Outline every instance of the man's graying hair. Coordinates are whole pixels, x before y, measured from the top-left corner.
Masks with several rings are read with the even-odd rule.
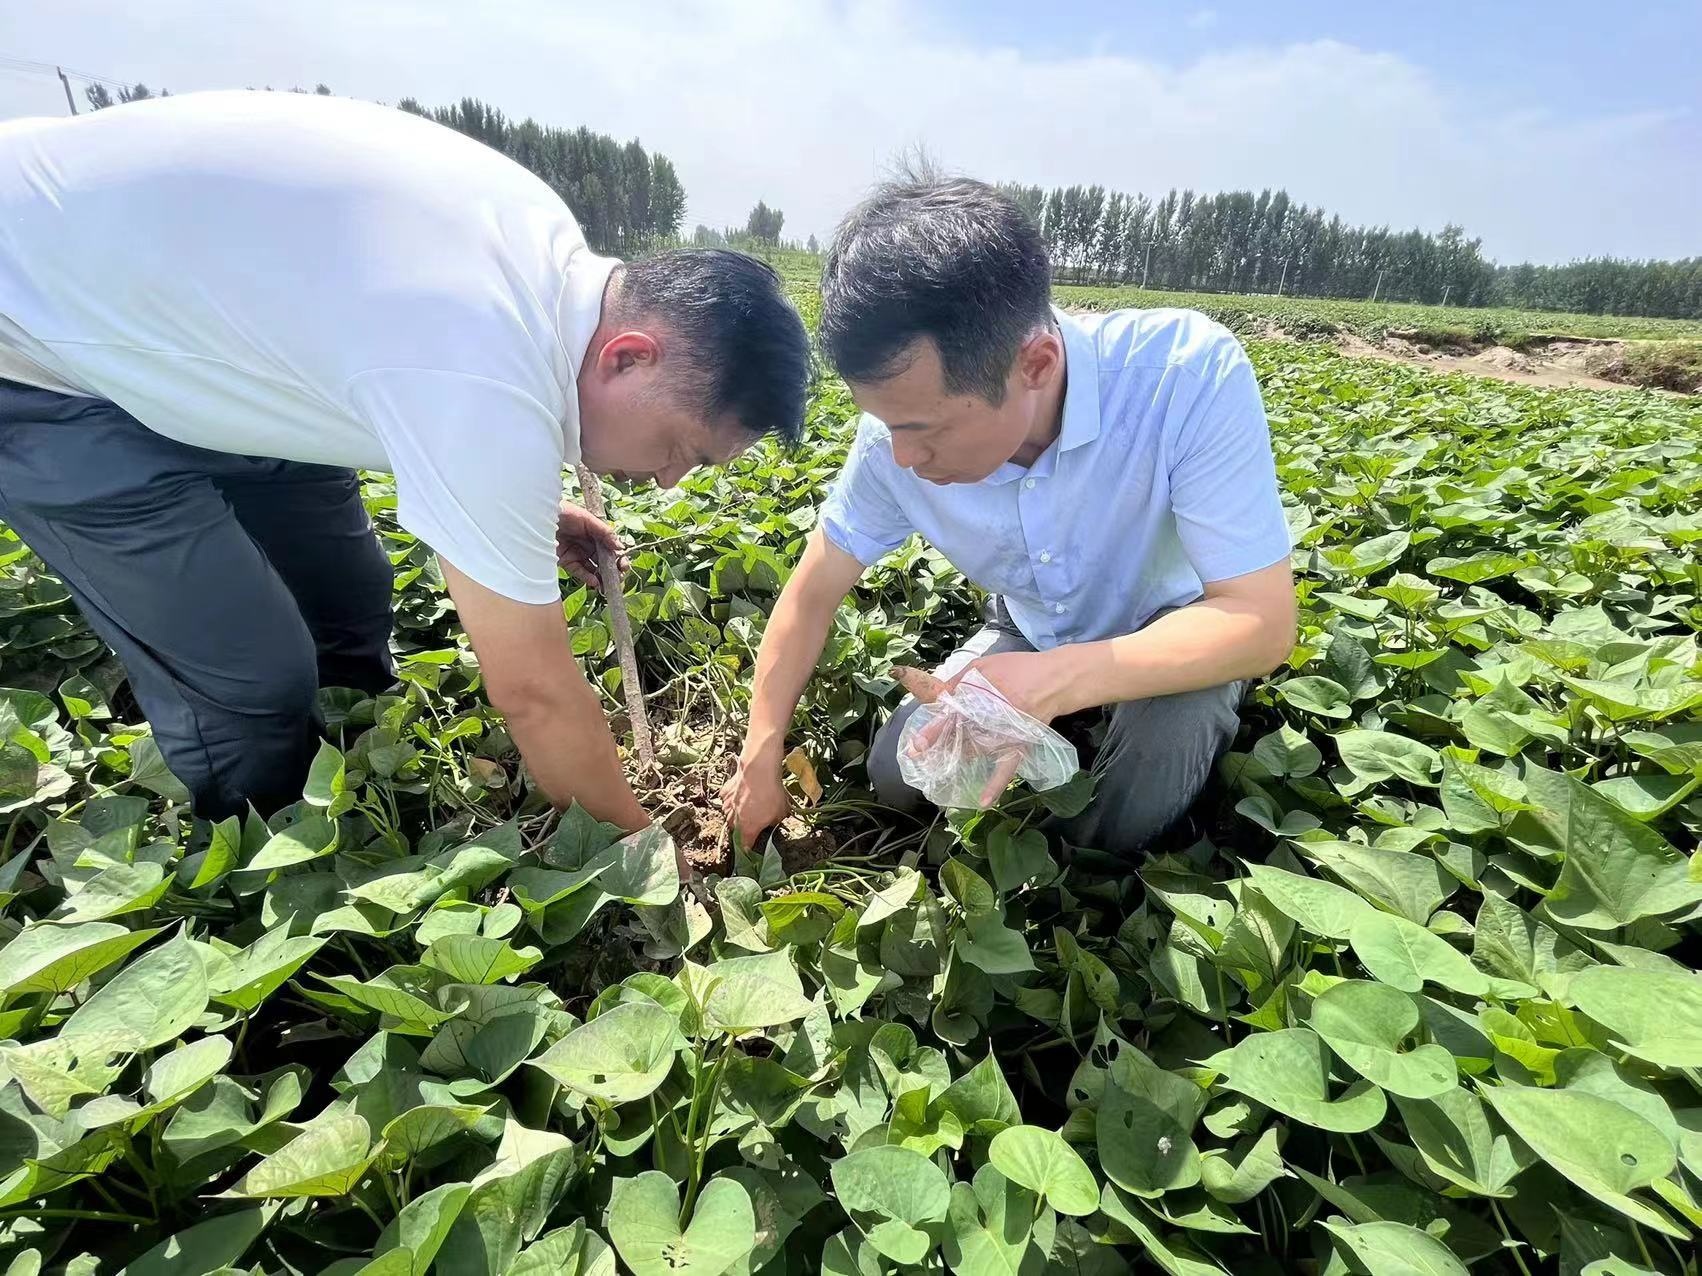
[[[679,386],[709,422],[729,418],[749,434],[771,433],[789,445],[801,439],[812,366],[808,335],[801,318],[787,300],[781,280],[772,268],[749,255],[723,250],[666,250],[624,265],[617,302],[622,314],[655,316],[672,328],[687,356]]]
[[[842,221],[826,256],[822,284],[821,344],[847,381],[878,382],[903,371],[910,345],[918,338],[930,338],[938,349],[948,393],[974,393],[996,405],[1003,401],[1009,371],[1024,340],[1049,319],[1050,266],[1039,230],[1014,202],[983,182],[921,174],[883,183]]]

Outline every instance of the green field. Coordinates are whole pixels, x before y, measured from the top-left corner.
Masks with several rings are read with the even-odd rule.
[[[1256,333],[1264,324],[1294,335],[1327,335],[1341,330],[1376,340],[1392,329],[1458,335],[1482,343],[1519,344],[1531,334],[1633,340],[1702,340],[1702,321],[1580,314],[1500,308],[1474,308],[1263,295],[1146,291],[1138,288],[1061,285],[1056,290],[1061,305],[1084,309],[1180,307],[1203,311],[1235,331]]]
[[[1175,307],[1199,310],[1241,335],[1256,337],[1271,329],[1292,337],[1326,336],[1347,332],[1372,340],[1381,339],[1390,329],[1414,331],[1444,340],[1483,344],[1523,344],[1531,335],[1636,341],[1702,341],[1702,321],[1485,307],[1456,307],[1256,294],[1231,294],[1150,290],[1124,285],[1106,286],[1059,283],[1054,290],[1059,306],[1084,310]],[[802,251],[778,249],[763,254],[790,284],[796,298],[813,298],[822,258]]]
[[[1045,821],[1086,801],[1092,777],[973,816],[920,824],[881,810],[863,789],[862,754],[895,693],[891,664],[937,660],[973,625],[974,593],[938,555],[914,543],[872,572],[840,617],[795,729],[800,802],[832,854],[738,853],[733,873],[683,895],[665,831],[621,841],[576,810],[558,818],[529,793],[427,549],[397,528],[386,480],[365,489],[396,571],[398,687],[378,699],[326,690],[327,739],[301,804],[273,818],[195,829],[109,658],[25,547],[0,543],[0,935],[0,1266],[9,1272],[591,1274],[974,1273],[1694,1273],[1702,1216],[1702,856],[1702,411],[1694,400],[1523,388],[1341,358],[1320,345],[1255,342],[1296,548],[1303,629],[1290,665],[1256,691],[1218,785],[1196,813],[1204,838],[1127,867],[1107,848],[1065,848]],[[682,493],[610,492],[635,559],[627,595],[668,772],[655,801],[677,832],[714,807],[765,619],[848,439],[850,398],[830,381],[813,402],[809,445],[689,479]],[[576,653],[619,713],[619,673],[601,603],[577,588],[566,599]]]

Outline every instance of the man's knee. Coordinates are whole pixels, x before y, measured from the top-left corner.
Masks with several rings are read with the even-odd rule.
[[[228,687],[211,695],[189,692],[190,719],[162,732],[158,721],[155,727],[166,760],[190,789],[195,814],[214,819],[242,812],[250,803],[267,814],[298,799],[318,743],[317,670],[311,645],[304,643],[286,659],[275,659],[245,678],[240,693]]]
[[[904,781],[898,759],[898,744],[905,723],[917,705],[908,696],[876,735],[866,761],[871,787],[879,800],[888,807],[901,811],[913,810],[922,800],[922,794]]]
[[[1234,740],[1243,685],[1239,683],[1116,706],[1097,765],[1098,785],[1094,803],[1071,831],[1082,844],[1120,854],[1143,849],[1180,820],[1205,788],[1217,760]]]

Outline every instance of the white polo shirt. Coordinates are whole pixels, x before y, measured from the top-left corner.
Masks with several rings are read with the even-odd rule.
[[[548,185],[500,154],[447,128],[386,106],[290,93],[222,92],[157,98],[71,119],[0,122],[0,377],[105,398],[168,438],[219,451],[393,472],[400,523],[474,580],[514,600],[546,603],[559,597],[554,537],[562,467],[580,454],[576,376],[596,326],[613,260],[592,254],[574,217]]]

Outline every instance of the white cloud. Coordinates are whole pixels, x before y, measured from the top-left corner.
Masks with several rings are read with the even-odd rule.
[[[1359,220],[1430,227],[1459,220],[1499,258],[1559,259],[1590,252],[1669,256],[1696,251],[1695,227],[1702,224],[1702,156],[1694,121],[1676,112],[1569,117],[1550,110],[1502,114],[1397,55],[1328,41],[1227,50],[1176,67],[1125,55],[1043,57],[981,44],[897,0],[672,0],[635,11],[546,0],[475,6],[456,0],[155,1],[116,12],[94,0],[63,0],[12,20],[6,52],[28,58],[72,57],[83,68],[174,88],[327,82],[344,94],[388,100],[411,94],[431,103],[477,95],[514,114],[634,136],[674,157],[690,197],[689,222],[738,223],[758,196],[786,210],[788,234],[826,233],[889,155],[918,142],[963,172],[1042,183],[1096,181],[1129,190],[1286,186],[1294,197]],[[56,82],[0,79],[0,114],[63,109]]]

